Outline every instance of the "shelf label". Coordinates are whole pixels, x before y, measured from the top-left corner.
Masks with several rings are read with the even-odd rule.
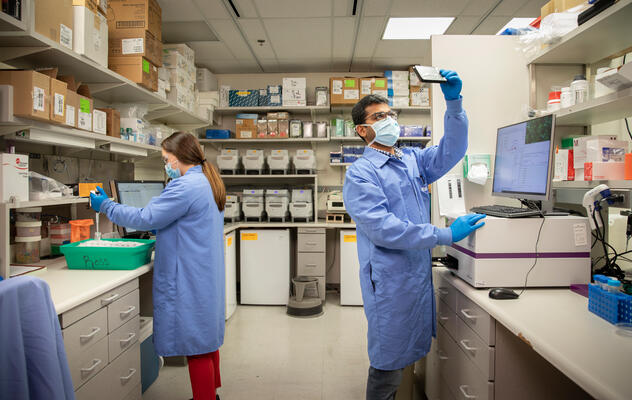
[[[258,234],[256,233],[241,233],[241,240],[255,241],[258,240]]]
[[[232,244],[233,237],[228,237],[227,240],[227,247],[230,247]]]
[[[150,72],[150,65],[148,61],[144,59],[142,61],[142,66],[143,72],[149,74]]]
[[[341,95],[343,91],[343,85],[341,80],[333,80],[332,83],[332,94],[337,95]]]
[[[45,94],[45,90],[41,88],[37,87],[33,87],[33,110],[38,111],[40,111],[44,112],[45,110],[45,105],[44,100]]]
[[[74,106],[66,105],[66,125],[68,125],[74,127],[76,126],[75,117],[75,108]]]
[[[122,39],[122,55],[135,54],[144,54],[144,38],[140,38]]]
[[[574,234],[575,246],[584,246],[588,244],[587,239],[588,238],[585,224],[574,224],[573,227]]]
[[[73,33],[72,29],[71,29],[63,24],[60,24],[60,43],[67,48],[72,50],[72,45]]]
[[[79,100],[80,106],[80,112],[83,113],[91,113],[90,101],[88,99],[82,98]]]
[[[350,242],[356,242],[357,240],[357,236],[355,235],[344,235],[343,238],[343,242],[347,243]]]
[[[55,93],[54,98],[54,115],[63,116],[64,114],[64,95],[57,93]]]

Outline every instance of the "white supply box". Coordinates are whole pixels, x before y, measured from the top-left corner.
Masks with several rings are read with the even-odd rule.
[[[93,109],[93,132],[101,134],[107,134],[107,115],[104,111]]]
[[[282,102],[284,106],[306,106],[306,78],[283,78],[282,91]]]
[[[291,198],[292,202],[313,202],[312,191],[311,189],[292,189],[291,196]]]
[[[617,135],[601,135],[597,136],[586,136],[578,137],[573,139],[573,151],[575,174],[575,181],[584,181],[584,164],[587,160],[587,149],[586,144],[588,140],[602,139],[611,140],[617,140]]]
[[[224,218],[225,220],[238,221],[240,220],[241,212],[241,204],[238,202],[228,202],[228,200],[225,204],[224,214]]]
[[[239,168],[239,160],[240,162],[239,151],[236,149],[222,149],[221,154],[217,156],[216,160],[218,165],[219,170],[223,173],[229,172],[235,173]]]
[[[264,168],[264,154],[263,150],[249,149],[246,154],[243,158],[244,169],[247,171],[262,171]]]
[[[489,216],[485,220],[485,226],[464,239],[447,248],[447,254],[458,260],[457,275],[474,287],[480,288],[501,287],[510,287],[519,288],[524,286],[527,274],[536,259],[535,249],[542,218],[501,218]],[[591,231],[587,218],[576,216],[545,217],[537,248],[537,263],[529,275],[527,283],[527,287],[568,287],[572,284],[584,284],[590,282],[591,275]]]
[[[264,190],[262,189],[244,189],[242,193],[242,203],[259,203],[263,204],[264,202]]]
[[[197,88],[201,91],[216,91],[218,88],[218,82],[216,76],[207,69],[205,68],[197,68],[196,73],[196,82]]]
[[[271,171],[283,171],[284,173],[288,171],[290,166],[288,150],[286,148],[281,150],[271,150],[271,154],[267,156],[267,162]]]
[[[297,219],[305,219],[308,221],[312,219],[313,215],[313,202],[293,202],[289,204],[289,209],[292,219],[292,220]]]
[[[104,67],[108,67],[108,23],[106,18],[99,13],[95,13],[83,6],[73,6],[73,20],[74,24],[73,35],[73,49],[76,53],[84,55]]]
[[[12,197],[19,201],[29,201],[29,155],[5,153],[1,153],[0,182],[0,197],[1,201],[6,202],[10,201]]]
[[[297,171],[302,171],[307,170],[314,171],[316,168],[316,161],[313,150],[309,149],[296,150],[296,154],[293,159],[294,166]]]
[[[195,61],[195,51],[186,44],[163,44],[163,61],[165,57],[168,58],[172,54],[177,53],[184,57],[186,64],[190,65],[194,65]],[[195,70],[194,73],[195,76]]]

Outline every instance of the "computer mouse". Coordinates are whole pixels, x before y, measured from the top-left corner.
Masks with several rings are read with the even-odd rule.
[[[520,296],[513,290],[508,288],[494,288],[489,291],[489,297],[493,299],[501,300],[512,299],[516,299]]]

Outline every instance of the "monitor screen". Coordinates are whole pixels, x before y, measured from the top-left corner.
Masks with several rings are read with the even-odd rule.
[[[552,165],[554,129],[555,124],[553,115],[545,116],[498,129],[492,195],[534,200],[549,200]]]
[[[122,204],[138,208],[146,207],[154,196],[159,196],[165,187],[164,182],[158,181],[152,181],[142,182],[116,182],[116,185],[118,202]],[[136,231],[133,229],[125,228],[126,233],[130,233]]]

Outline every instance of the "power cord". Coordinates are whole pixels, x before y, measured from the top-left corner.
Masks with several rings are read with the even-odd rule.
[[[527,290],[528,280],[530,274],[533,270],[537,264],[538,260],[538,246],[543,226],[546,219],[541,209],[539,208],[534,208],[539,211],[542,221],[539,228],[538,233],[535,244],[535,257],[533,264],[525,276],[525,280],[524,285],[521,291],[518,295],[518,298]]]

